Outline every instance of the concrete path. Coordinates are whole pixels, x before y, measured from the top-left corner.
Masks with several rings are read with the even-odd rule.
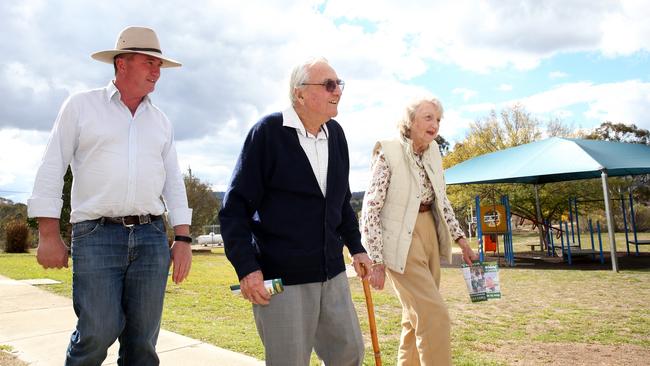
[[[75,329],[76,319],[70,299],[43,290],[32,284],[0,276],[0,345],[8,345],[12,347],[15,355],[31,365],[46,366],[53,365],[59,366],[64,364],[65,352],[71,332]],[[265,365],[262,361],[162,329],[156,346],[162,365],[184,365],[200,366],[204,365],[237,366],[256,366]],[[109,349],[107,358],[102,365],[116,365],[118,346],[117,342]]]

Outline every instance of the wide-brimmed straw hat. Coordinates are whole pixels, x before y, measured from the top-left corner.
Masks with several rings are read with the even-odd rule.
[[[130,26],[121,31],[116,42],[115,49],[100,51],[92,54],[91,57],[96,60],[108,63],[113,64],[115,56],[126,53],[138,53],[153,56],[160,59],[163,63],[161,67],[180,67],[181,63],[172,59],[163,56],[158,38],[154,30],[146,27]]]

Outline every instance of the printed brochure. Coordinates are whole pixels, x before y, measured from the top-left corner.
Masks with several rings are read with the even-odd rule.
[[[470,298],[472,302],[486,301],[489,299],[496,299],[501,298],[501,294],[499,282],[498,270],[498,266],[497,262],[485,262],[481,263],[475,263],[470,266],[466,264],[462,264],[461,267],[467,287]]]

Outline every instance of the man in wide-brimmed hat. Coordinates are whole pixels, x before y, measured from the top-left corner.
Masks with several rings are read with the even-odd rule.
[[[38,170],[32,195],[28,201],[29,217],[38,217],[39,231],[38,262],[45,268],[68,267],[68,250],[59,233],[59,220],[62,203],[63,176],[70,164],[73,174],[70,221],[73,225],[71,249],[73,264],[73,302],[78,321],[67,350],[66,365],[100,365],[106,357],[108,347],[118,338],[120,343],[118,365],[158,365],[159,361],[155,351],[170,263],[173,262],[173,282],[180,283],[187,277],[191,264],[189,228],[191,214],[173,140],[173,128],[166,116],[151,101],[149,96],[160,76],[160,68],[182,66],[178,62],[163,56],[156,33],[149,27],[128,27],[120,33],[114,49],[98,52],[92,55],[94,59],[113,64],[116,78],[105,87],[75,94],[65,101],[56,120],[42,161]],[[163,217],[165,209],[176,236],[173,245],[169,249]]]

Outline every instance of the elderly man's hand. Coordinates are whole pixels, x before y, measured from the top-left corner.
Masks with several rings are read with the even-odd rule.
[[[366,252],[361,252],[363,253],[358,253],[352,256],[352,263],[355,270],[357,274],[362,280],[369,279],[371,273],[372,263]]]
[[[263,275],[260,269],[247,275],[240,281],[240,288],[242,296],[254,304],[264,305],[268,305],[270,301],[271,296],[267,289],[265,288],[264,283]]]

